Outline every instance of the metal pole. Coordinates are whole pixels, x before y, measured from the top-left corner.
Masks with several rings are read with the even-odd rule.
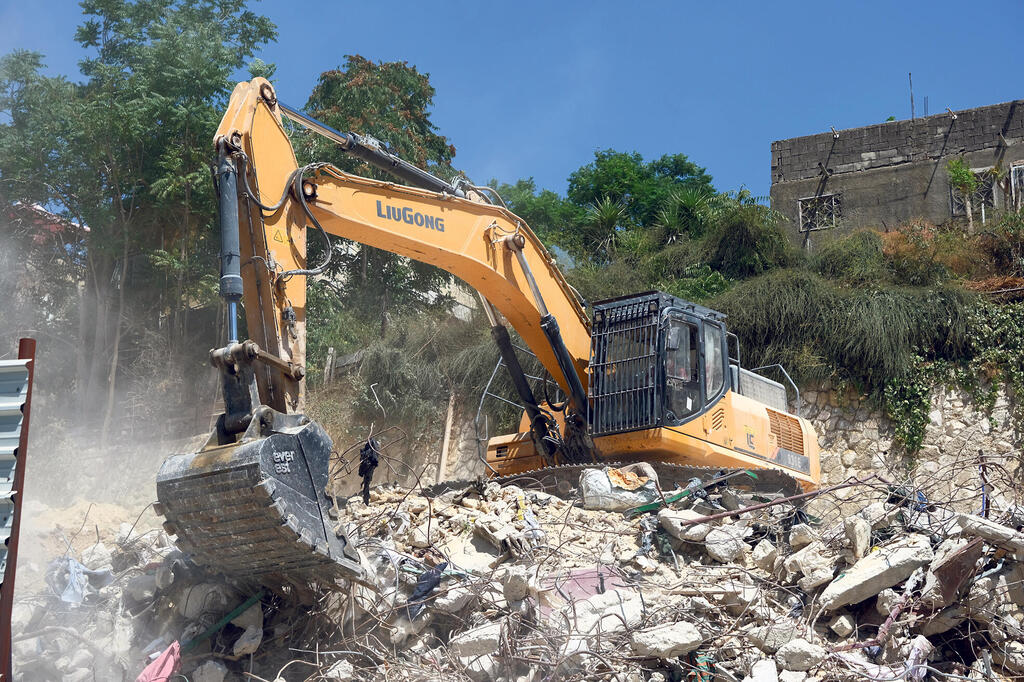
[[[36,348],[35,339],[23,338],[19,341],[18,359],[26,360],[27,382],[18,445],[15,454],[15,470],[12,485],[13,514],[12,525],[7,548],[7,563],[0,589],[0,682],[13,682],[12,653],[12,613],[20,531],[20,524],[28,440],[32,389]]]

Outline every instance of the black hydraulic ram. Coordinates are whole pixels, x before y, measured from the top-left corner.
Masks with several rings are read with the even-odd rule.
[[[540,314],[540,326],[546,337],[569,390],[569,396],[577,411],[585,413],[587,406],[587,396],[572,359],[561,335],[557,321],[549,312],[524,253],[525,239],[520,233],[505,237],[505,245],[513,251],[525,275]]]
[[[283,115],[302,126],[324,136],[340,145],[344,151],[355,156],[413,186],[440,193],[441,192],[464,198],[465,193],[451,184],[427,172],[387,151],[375,139],[353,133],[343,133],[283,103],[277,102]]]
[[[555,454],[557,446],[550,436],[545,417],[540,409],[530,385],[518,359],[507,328],[501,324],[494,324],[491,329],[491,334],[498,348],[503,361],[507,368],[515,389],[530,419],[531,429],[537,440],[542,446],[546,455],[550,457]]]
[[[240,272],[240,247],[237,178],[237,169],[226,145],[222,142],[218,147],[218,160],[216,173],[219,196],[219,216],[221,244],[220,257],[221,265],[220,286],[219,290],[221,297],[227,302],[229,330],[229,343],[236,343],[238,339],[237,316],[237,305],[243,294],[243,283]]]

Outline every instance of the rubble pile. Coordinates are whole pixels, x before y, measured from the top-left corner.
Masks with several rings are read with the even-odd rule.
[[[910,481],[895,485],[876,477],[797,499],[745,491],[742,478],[691,482],[685,489],[667,490],[642,466],[638,471],[588,469],[575,486],[547,488],[524,478],[518,485],[489,482],[432,488],[376,487],[367,504],[355,497],[337,505],[331,521],[356,544],[373,584],[284,592],[244,587],[204,574],[171,546],[160,530],[51,565],[48,592],[19,606],[15,656],[23,679],[130,679],[161,654],[177,655],[188,680],[456,679],[525,681],[558,679],[679,680],[746,682],[792,682],[826,680],[1024,679],[1024,511],[1011,480],[1002,494],[989,476],[979,508],[966,511],[930,498]],[[100,649],[110,673],[91,673],[99,658]]]

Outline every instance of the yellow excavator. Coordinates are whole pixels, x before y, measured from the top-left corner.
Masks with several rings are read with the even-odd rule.
[[[372,137],[338,131],[279,101],[269,81],[259,78],[236,86],[215,138],[221,248],[220,289],[228,307],[229,337],[225,346],[211,351],[211,362],[221,373],[225,410],[200,452],[169,457],[157,475],[158,511],[180,548],[201,564],[224,573],[271,584],[302,579],[367,581],[354,546],[329,523],[328,471],[333,444],[324,429],[303,415],[307,280],[324,271],[306,262],[309,233],[320,239],[342,237],[440,267],[475,289],[523,410],[520,432],[489,439],[485,459],[489,475],[506,481],[543,471],[578,477],[580,467],[643,461],[655,466],[663,486],[697,476],[709,480],[722,470],[756,470],[759,490],[788,494],[819,485],[818,438],[809,422],[788,411],[786,386],[740,366],[738,338],[728,332],[723,314],[660,292],[647,292],[586,305],[570,287],[540,240],[490,189],[459,181],[450,183],[398,158]],[[323,162],[300,167],[283,124],[284,117],[335,142],[343,150],[396,177],[403,185],[355,176]],[[522,366],[506,325],[511,326],[561,389],[562,401],[541,399]],[[237,304],[243,303],[249,340],[238,340]]]

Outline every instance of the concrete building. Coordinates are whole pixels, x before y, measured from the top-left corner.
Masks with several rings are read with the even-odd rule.
[[[1005,103],[918,118],[775,141],[771,146],[771,206],[788,218],[787,227],[794,242],[808,248],[830,235],[865,227],[888,229],[915,217],[938,225],[965,216],[964,201],[950,186],[946,167],[949,159],[962,156],[981,181],[981,187],[971,200],[975,221],[985,221],[1006,207],[1020,207],[1024,198],[1024,99]]]

